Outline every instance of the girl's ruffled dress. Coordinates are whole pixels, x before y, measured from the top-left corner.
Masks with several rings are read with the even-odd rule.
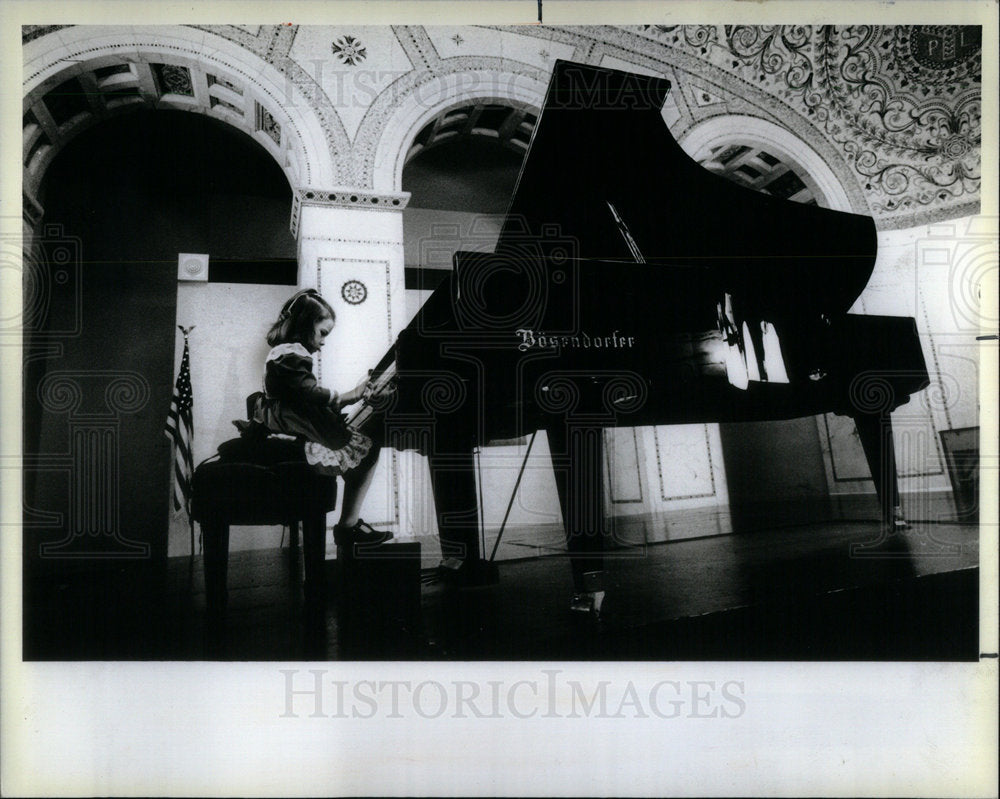
[[[286,343],[274,347],[268,354],[265,367],[264,396],[258,400],[253,419],[267,427],[271,432],[305,438],[305,456],[308,463],[321,473],[332,475],[341,475],[358,465],[370,451],[373,440],[346,423],[342,414],[330,405],[335,393],[319,385],[313,373],[313,357],[300,343]]]

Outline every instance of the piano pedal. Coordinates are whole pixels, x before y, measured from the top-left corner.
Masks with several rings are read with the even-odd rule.
[[[422,585],[435,585],[441,582],[441,576],[438,568],[433,568],[431,569],[425,569],[421,570],[421,581]]]
[[[605,591],[592,591],[590,592],[581,592],[573,595],[570,605],[571,612],[583,614],[596,621],[600,619],[601,610],[605,594]]]
[[[442,560],[438,567],[442,573],[458,573],[465,562],[461,558],[453,557],[449,557]]]
[[[895,506],[890,531],[891,533],[902,532],[909,529],[910,525],[903,515],[902,510],[900,506]]]

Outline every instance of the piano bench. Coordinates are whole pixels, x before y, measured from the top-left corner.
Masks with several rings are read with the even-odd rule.
[[[325,558],[326,514],[335,508],[337,490],[335,478],[318,474],[303,460],[294,457],[302,452],[301,444],[296,447],[269,446],[251,454],[254,460],[231,460],[227,458],[201,464],[195,471],[192,482],[192,517],[202,525],[206,599],[209,610],[222,610],[227,602],[227,582],[229,531],[230,525],[295,525],[302,522],[306,598],[325,596]],[[245,456],[238,446],[229,449]]]

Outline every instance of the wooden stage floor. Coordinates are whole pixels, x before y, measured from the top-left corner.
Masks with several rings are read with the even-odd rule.
[[[557,535],[539,534],[533,547],[505,546],[497,585],[459,590],[434,581],[431,566],[437,562],[437,541],[421,541],[424,568],[418,609],[410,607],[406,623],[349,625],[334,597],[317,613],[307,613],[302,601],[301,557],[295,548],[233,552],[229,562],[229,607],[221,619],[207,615],[201,557],[171,558],[163,575],[124,565],[25,580],[24,658],[30,660],[398,660],[974,660],[978,658],[979,558],[976,526],[921,523],[880,542],[877,523],[839,521],[694,539],[656,542],[656,535],[633,538],[607,555],[607,594],[599,623],[568,611],[572,576]],[[326,561],[331,587],[341,578],[336,560]]]

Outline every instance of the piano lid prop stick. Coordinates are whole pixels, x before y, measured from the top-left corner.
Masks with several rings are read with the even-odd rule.
[[[512,507],[515,498],[534,442],[538,431],[535,430],[532,435],[513,490],[494,546],[488,561],[493,562],[507,523]]]
[[[485,532],[484,507],[483,498],[481,460],[481,447],[476,446],[475,450],[479,497],[479,519],[481,552],[485,550]]]

